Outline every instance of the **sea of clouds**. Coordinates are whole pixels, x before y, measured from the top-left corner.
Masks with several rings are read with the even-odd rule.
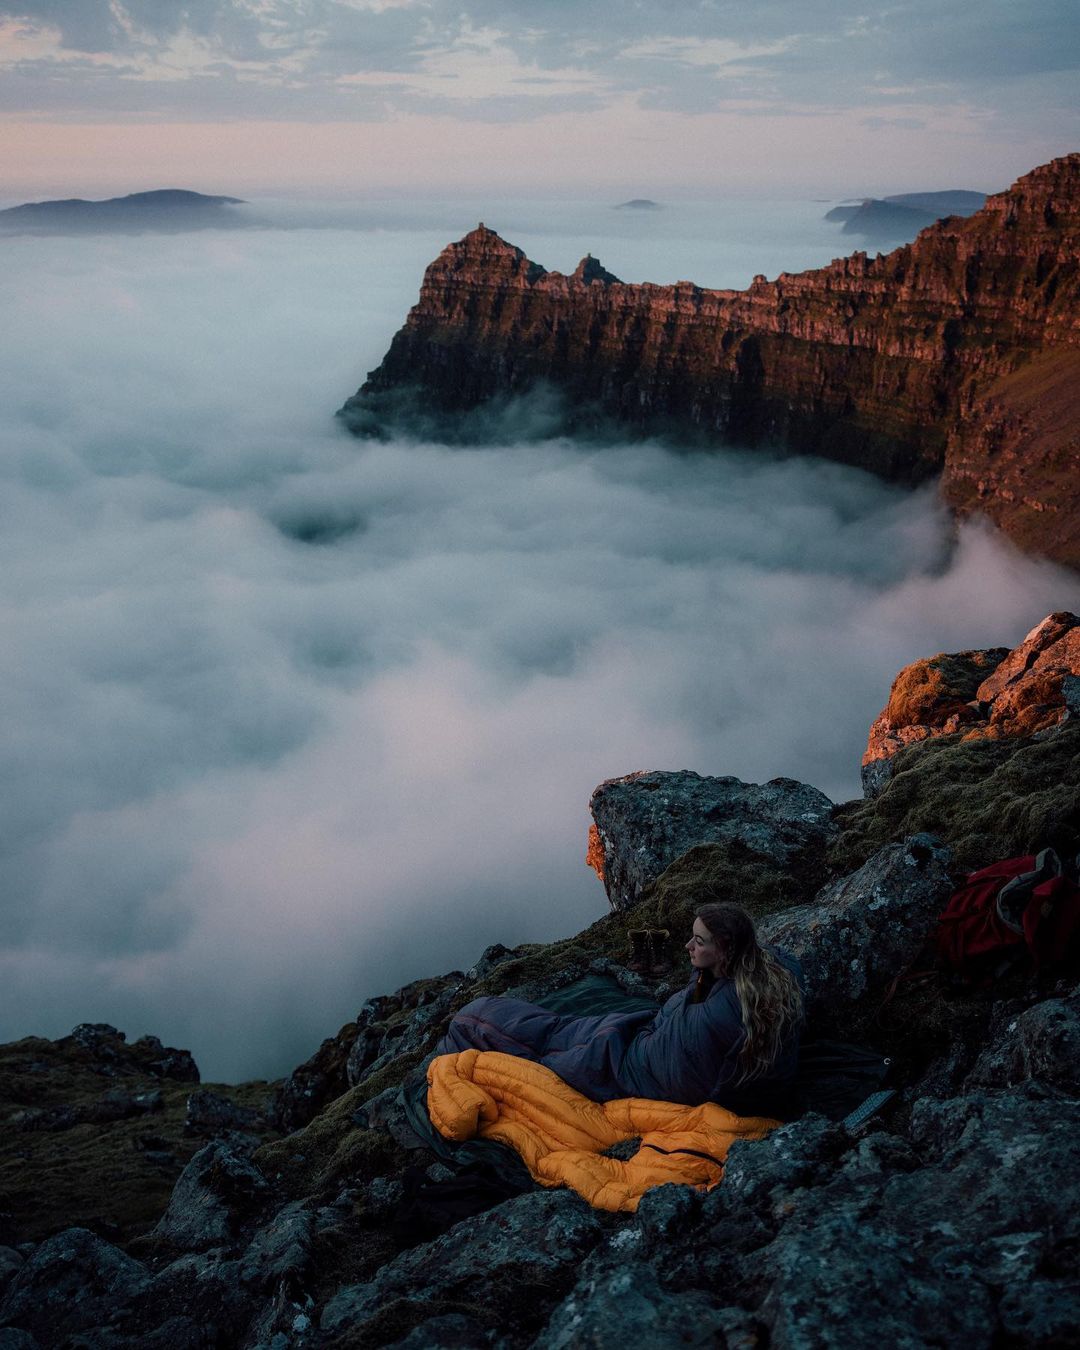
[[[0,597],[4,619],[0,802],[0,1039],[63,1035],[78,1021],[105,1021],[192,1048],[206,1079],[237,1079],[286,1073],[374,993],[472,962],[487,943],[549,939],[578,930],[607,909],[602,887],[584,865],[589,793],[601,779],[639,769],[686,768],[758,781],[789,774],[842,799],[858,794],[858,757],[897,668],[922,654],[1016,641],[1051,609],[1080,607],[1080,580],[1017,554],[985,527],[954,532],[930,488],[909,494],[837,465],[738,454],[676,454],[657,444],[590,448],[559,440],[474,448],[352,441],[331,416],[378,360],[415,297],[424,265],[481,214],[471,204],[373,210],[347,228],[275,205],[282,228],[155,237],[6,239],[0,279]],[[631,218],[608,209],[517,203],[483,217],[546,266],[569,270],[588,248],[625,279],[733,284],[828,260],[839,244],[820,204],[688,206]]]

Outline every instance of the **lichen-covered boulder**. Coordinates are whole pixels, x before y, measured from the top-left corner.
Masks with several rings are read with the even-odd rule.
[[[533,1192],[510,1200],[472,1219],[462,1221],[436,1240],[402,1253],[380,1269],[371,1282],[341,1288],[323,1309],[319,1327],[326,1333],[374,1332],[373,1320],[401,1299],[410,1306],[399,1309],[403,1334],[450,1304],[491,1326],[499,1323],[540,1329],[546,1313],[575,1280],[581,1260],[600,1238],[603,1229],[594,1211],[574,1193],[562,1190]]]
[[[641,772],[609,780],[597,787],[589,801],[595,828],[589,852],[614,909],[629,909],[669,866],[697,845],[725,842],[736,846],[746,856],[785,866],[814,866],[837,831],[833,818],[834,804],[816,788],[782,777],[761,785],[745,783],[734,777],[708,777],[686,770],[677,772]]]
[[[860,869],[823,889],[811,904],[797,907],[760,921],[761,938],[793,952],[802,964],[806,980],[806,1010],[835,1020],[869,998],[882,996],[891,981],[915,960],[932,932],[935,920],[954,888],[948,869],[951,854],[931,836],[919,835],[877,851]]]
[[[239,1222],[257,1209],[269,1187],[260,1170],[229,1143],[215,1140],[195,1154],[177,1180],[167,1210],[153,1230],[154,1237],[180,1250],[195,1251],[230,1242],[235,1238]]]
[[[312,1259],[314,1227],[314,1214],[303,1202],[294,1202],[287,1205],[258,1230],[240,1261],[240,1277],[245,1283],[268,1290],[284,1279],[298,1280],[307,1271]]]
[[[0,1305],[0,1325],[12,1325],[35,1335],[44,1345],[56,1344],[68,1334],[98,1327],[110,1321],[117,1308],[123,1306],[150,1283],[149,1271],[139,1262],[85,1228],[72,1228],[53,1236],[38,1246],[15,1274]]]
[[[735,1320],[746,1331],[753,1323],[742,1311],[721,1310],[702,1292],[672,1292],[662,1287],[654,1270],[646,1263],[621,1264],[613,1270],[608,1263],[593,1269],[588,1262],[570,1295],[555,1309],[546,1328],[533,1344],[532,1350],[658,1350],[671,1350],[674,1346],[690,1350],[713,1350],[728,1343],[724,1337],[724,1321]]]
[[[1037,1079],[1073,1097],[1080,1098],[1080,992],[1073,992],[1069,997],[1043,1000],[1013,1017],[1007,1022],[1002,1035],[983,1051],[974,1067],[969,1081],[972,1085],[1006,1087],[1018,1084],[1030,1079]]]

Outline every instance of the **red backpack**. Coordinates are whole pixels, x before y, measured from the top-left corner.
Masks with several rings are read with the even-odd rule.
[[[1037,967],[1064,959],[1080,931],[1080,885],[1065,873],[1059,858],[1051,848],[1039,853],[1002,861],[972,873],[952,896],[938,920],[937,949],[942,962],[967,979],[994,978],[1020,958],[1029,953]]]

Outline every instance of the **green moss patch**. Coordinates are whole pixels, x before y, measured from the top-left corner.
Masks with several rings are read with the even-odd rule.
[[[969,871],[1003,858],[1021,855],[1051,844],[1066,857],[1080,850],[1080,727],[1068,722],[1041,739],[962,740],[954,735],[910,746],[897,756],[894,775],[878,798],[845,804],[837,813],[843,832],[828,854],[831,869],[837,876],[854,870],[883,845],[920,831],[936,835],[953,848],[957,866]]]
[[[0,1244],[40,1240],[71,1225],[85,1226],[121,1244],[149,1230],[164,1211],[178,1175],[189,1160],[208,1140],[184,1135],[187,1095],[202,1087],[216,1092],[239,1105],[264,1111],[273,1086],[262,1081],[234,1086],[182,1082],[129,1072],[103,1073],[90,1054],[68,1042],[55,1042],[33,1037],[0,1046]],[[16,1126],[22,1111],[69,1107],[87,1109],[118,1089],[131,1094],[161,1092],[161,1109],[125,1119],[81,1122],[65,1129],[26,1129]]]
[[[252,1155],[254,1163],[289,1194],[296,1197],[329,1191],[343,1184],[362,1182],[398,1169],[403,1159],[402,1150],[382,1131],[366,1129],[355,1121],[354,1115],[361,1106],[387,1088],[398,1085],[422,1057],[418,1054],[401,1056],[336,1099],[308,1125],[283,1139],[265,1144]]]
[[[822,861],[813,861],[803,868],[779,866],[774,860],[749,850],[737,841],[697,845],[672,863],[646,891],[639,905],[626,916],[629,926],[661,927],[670,929],[673,940],[685,941],[691,930],[696,910],[706,903],[737,902],[757,918],[809,900],[826,879]]]

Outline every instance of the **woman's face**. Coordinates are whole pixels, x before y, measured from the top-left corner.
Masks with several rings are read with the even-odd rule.
[[[717,945],[704,923],[699,917],[694,920],[692,935],[685,948],[689,954],[692,967],[696,970],[708,970],[718,977],[722,974],[722,957]]]

